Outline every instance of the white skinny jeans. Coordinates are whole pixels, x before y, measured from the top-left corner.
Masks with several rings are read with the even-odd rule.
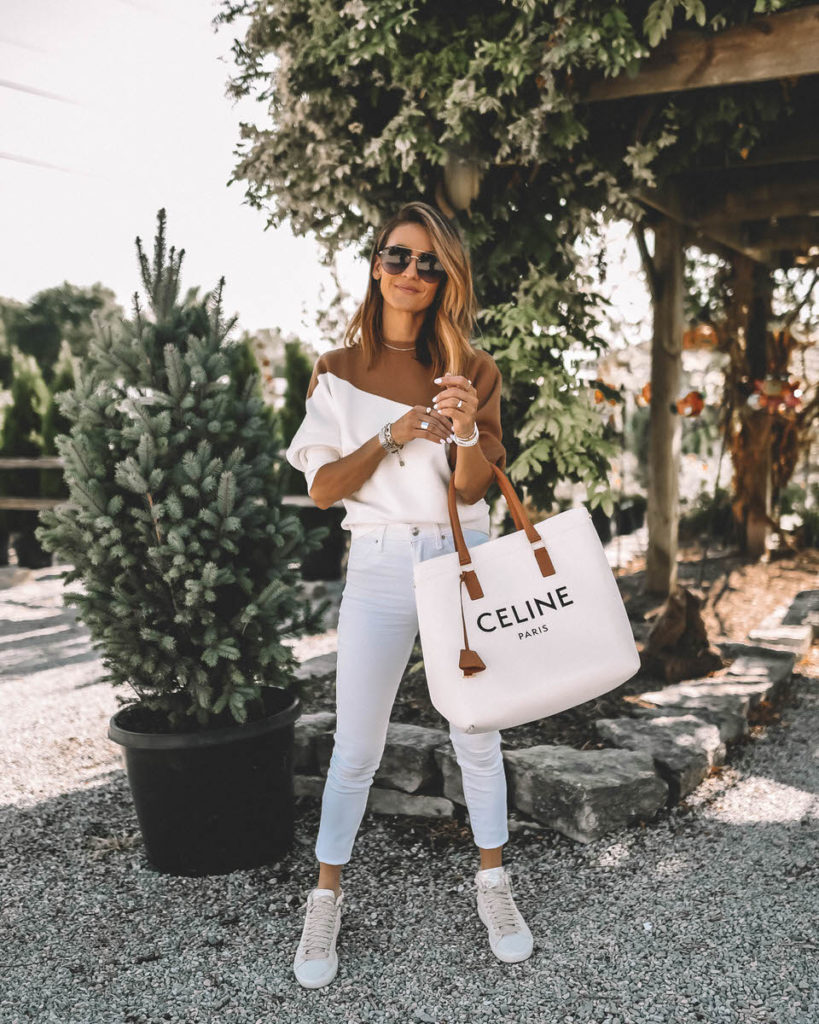
[[[382,757],[392,707],[419,628],[413,587],[413,563],[455,550],[450,524],[420,524],[398,523],[377,526],[352,535],[345,584],[339,609],[336,690],[337,717],[333,749],[322,797],[320,824],[315,849],[318,861],[334,865],[348,863],[364,813],[372,780]],[[450,724],[449,733],[462,775],[464,793],[475,843],[481,848],[495,848],[508,842],[506,780],[500,746],[500,731],[469,734]],[[473,547],[490,539],[486,532],[463,529],[466,544]]]

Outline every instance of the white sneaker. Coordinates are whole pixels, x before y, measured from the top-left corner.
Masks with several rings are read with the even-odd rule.
[[[499,867],[478,870],[475,877],[477,892],[477,904],[479,916],[488,929],[490,946],[497,959],[506,962],[518,962],[526,959],[531,955],[533,947],[533,937],[515,904],[511,890],[511,881],[505,867]]]
[[[337,897],[333,888],[314,888],[308,895],[306,906],[306,916],[302,935],[294,958],[293,967],[296,978],[303,987],[316,988],[327,985],[335,977],[338,967],[338,959],[335,946],[340,926],[343,891]]]

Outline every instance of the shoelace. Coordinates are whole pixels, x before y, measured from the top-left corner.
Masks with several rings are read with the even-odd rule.
[[[310,901],[307,910],[303,940],[304,959],[308,960],[327,958],[334,928],[336,908],[334,899],[329,896],[322,896]]]
[[[494,928],[499,935],[513,934],[519,931],[517,912],[508,882],[482,888],[484,902]]]

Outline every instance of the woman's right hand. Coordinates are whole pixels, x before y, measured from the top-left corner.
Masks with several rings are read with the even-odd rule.
[[[437,412],[432,406],[425,407],[417,404],[391,424],[391,436],[398,444],[404,444],[416,438],[425,438],[436,443],[440,443],[441,439],[449,438],[452,431],[452,422],[441,413]],[[429,427],[424,429],[421,425],[422,421],[429,423]]]

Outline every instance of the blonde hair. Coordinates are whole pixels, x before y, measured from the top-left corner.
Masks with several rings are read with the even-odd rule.
[[[370,256],[368,288],[364,300],[351,318],[344,335],[345,348],[360,344],[369,370],[381,348],[383,300],[378,282],[372,275],[378,251],[383,248],[391,232],[399,225],[410,222],[422,225],[429,233],[435,253],[446,272],[437,289],[434,300],[428,309],[416,342],[416,358],[425,365],[433,365],[436,376],[446,372],[463,373],[471,353],[469,340],[475,328],[477,303],[473,288],[470,261],[456,226],[431,205],[420,201],[413,201],[402,206],[379,230]]]

